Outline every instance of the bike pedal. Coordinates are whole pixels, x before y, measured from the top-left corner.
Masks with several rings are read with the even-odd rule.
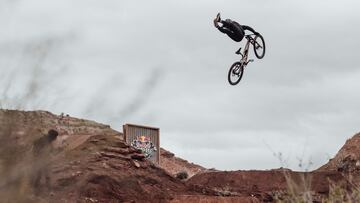
[[[253,62],[255,61],[252,59],[251,58],[248,62],[248,63]]]

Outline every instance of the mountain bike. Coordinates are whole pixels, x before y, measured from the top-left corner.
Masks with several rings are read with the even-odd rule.
[[[255,55],[258,59],[262,59],[264,57],[265,53],[265,42],[261,34],[250,34],[248,35],[244,35],[247,40],[243,53],[241,53],[241,46],[237,52],[235,53],[241,55],[241,59],[233,64],[232,65],[228,73],[228,80],[231,85],[235,85],[239,83],[242,78],[244,70],[244,69],[248,64],[249,63],[255,61],[252,59],[248,60],[248,56],[250,44],[253,46]]]

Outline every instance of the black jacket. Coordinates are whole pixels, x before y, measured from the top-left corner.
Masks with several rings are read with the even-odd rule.
[[[245,30],[248,30],[254,33],[256,33],[256,31],[252,28],[246,25],[241,25],[235,21],[229,20],[231,19],[226,19],[225,21],[221,21],[221,22],[223,26],[218,28],[220,31],[226,34],[235,41],[238,42],[239,42],[244,38],[245,34]]]

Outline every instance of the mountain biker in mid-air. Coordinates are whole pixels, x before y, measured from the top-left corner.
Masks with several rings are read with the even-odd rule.
[[[254,49],[255,56],[259,59],[263,58],[265,54],[265,43],[264,39],[261,34],[260,34],[250,27],[245,25],[241,25],[235,21],[229,19],[221,20],[219,12],[216,17],[213,21],[216,28],[223,33],[227,34],[231,39],[237,42],[241,42],[245,37],[247,41],[244,49],[242,54],[241,51],[241,47],[234,53],[241,55],[241,59],[233,64],[230,68],[228,75],[228,80],[231,85],[235,85],[238,84],[242,77],[245,68],[249,62],[253,62],[254,60],[248,58],[249,48],[251,44]],[[250,31],[254,34],[249,34],[245,35],[246,30]]]
[[[214,26],[220,31],[223,33],[227,34],[230,38],[237,42],[239,42],[244,38],[245,34],[245,30],[249,30],[250,31],[256,35],[260,34],[259,33],[249,26],[245,25],[241,25],[235,21],[231,20],[232,19],[221,20],[220,15],[220,13],[218,13],[216,17],[213,22],[214,22]],[[238,54],[241,52],[237,51],[236,53]],[[219,25],[220,22],[222,26]]]

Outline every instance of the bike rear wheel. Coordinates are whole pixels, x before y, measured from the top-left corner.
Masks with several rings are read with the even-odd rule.
[[[243,75],[244,70],[244,66],[243,64],[239,62],[235,62],[230,68],[229,72],[228,73],[228,80],[231,85],[235,85],[239,83]]]
[[[254,41],[255,41],[253,45],[255,46],[253,46],[254,48],[254,52],[256,56],[258,59],[262,59],[264,57],[265,53],[265,42],[262,36],[263,35],[258,34],[254,39]]]

